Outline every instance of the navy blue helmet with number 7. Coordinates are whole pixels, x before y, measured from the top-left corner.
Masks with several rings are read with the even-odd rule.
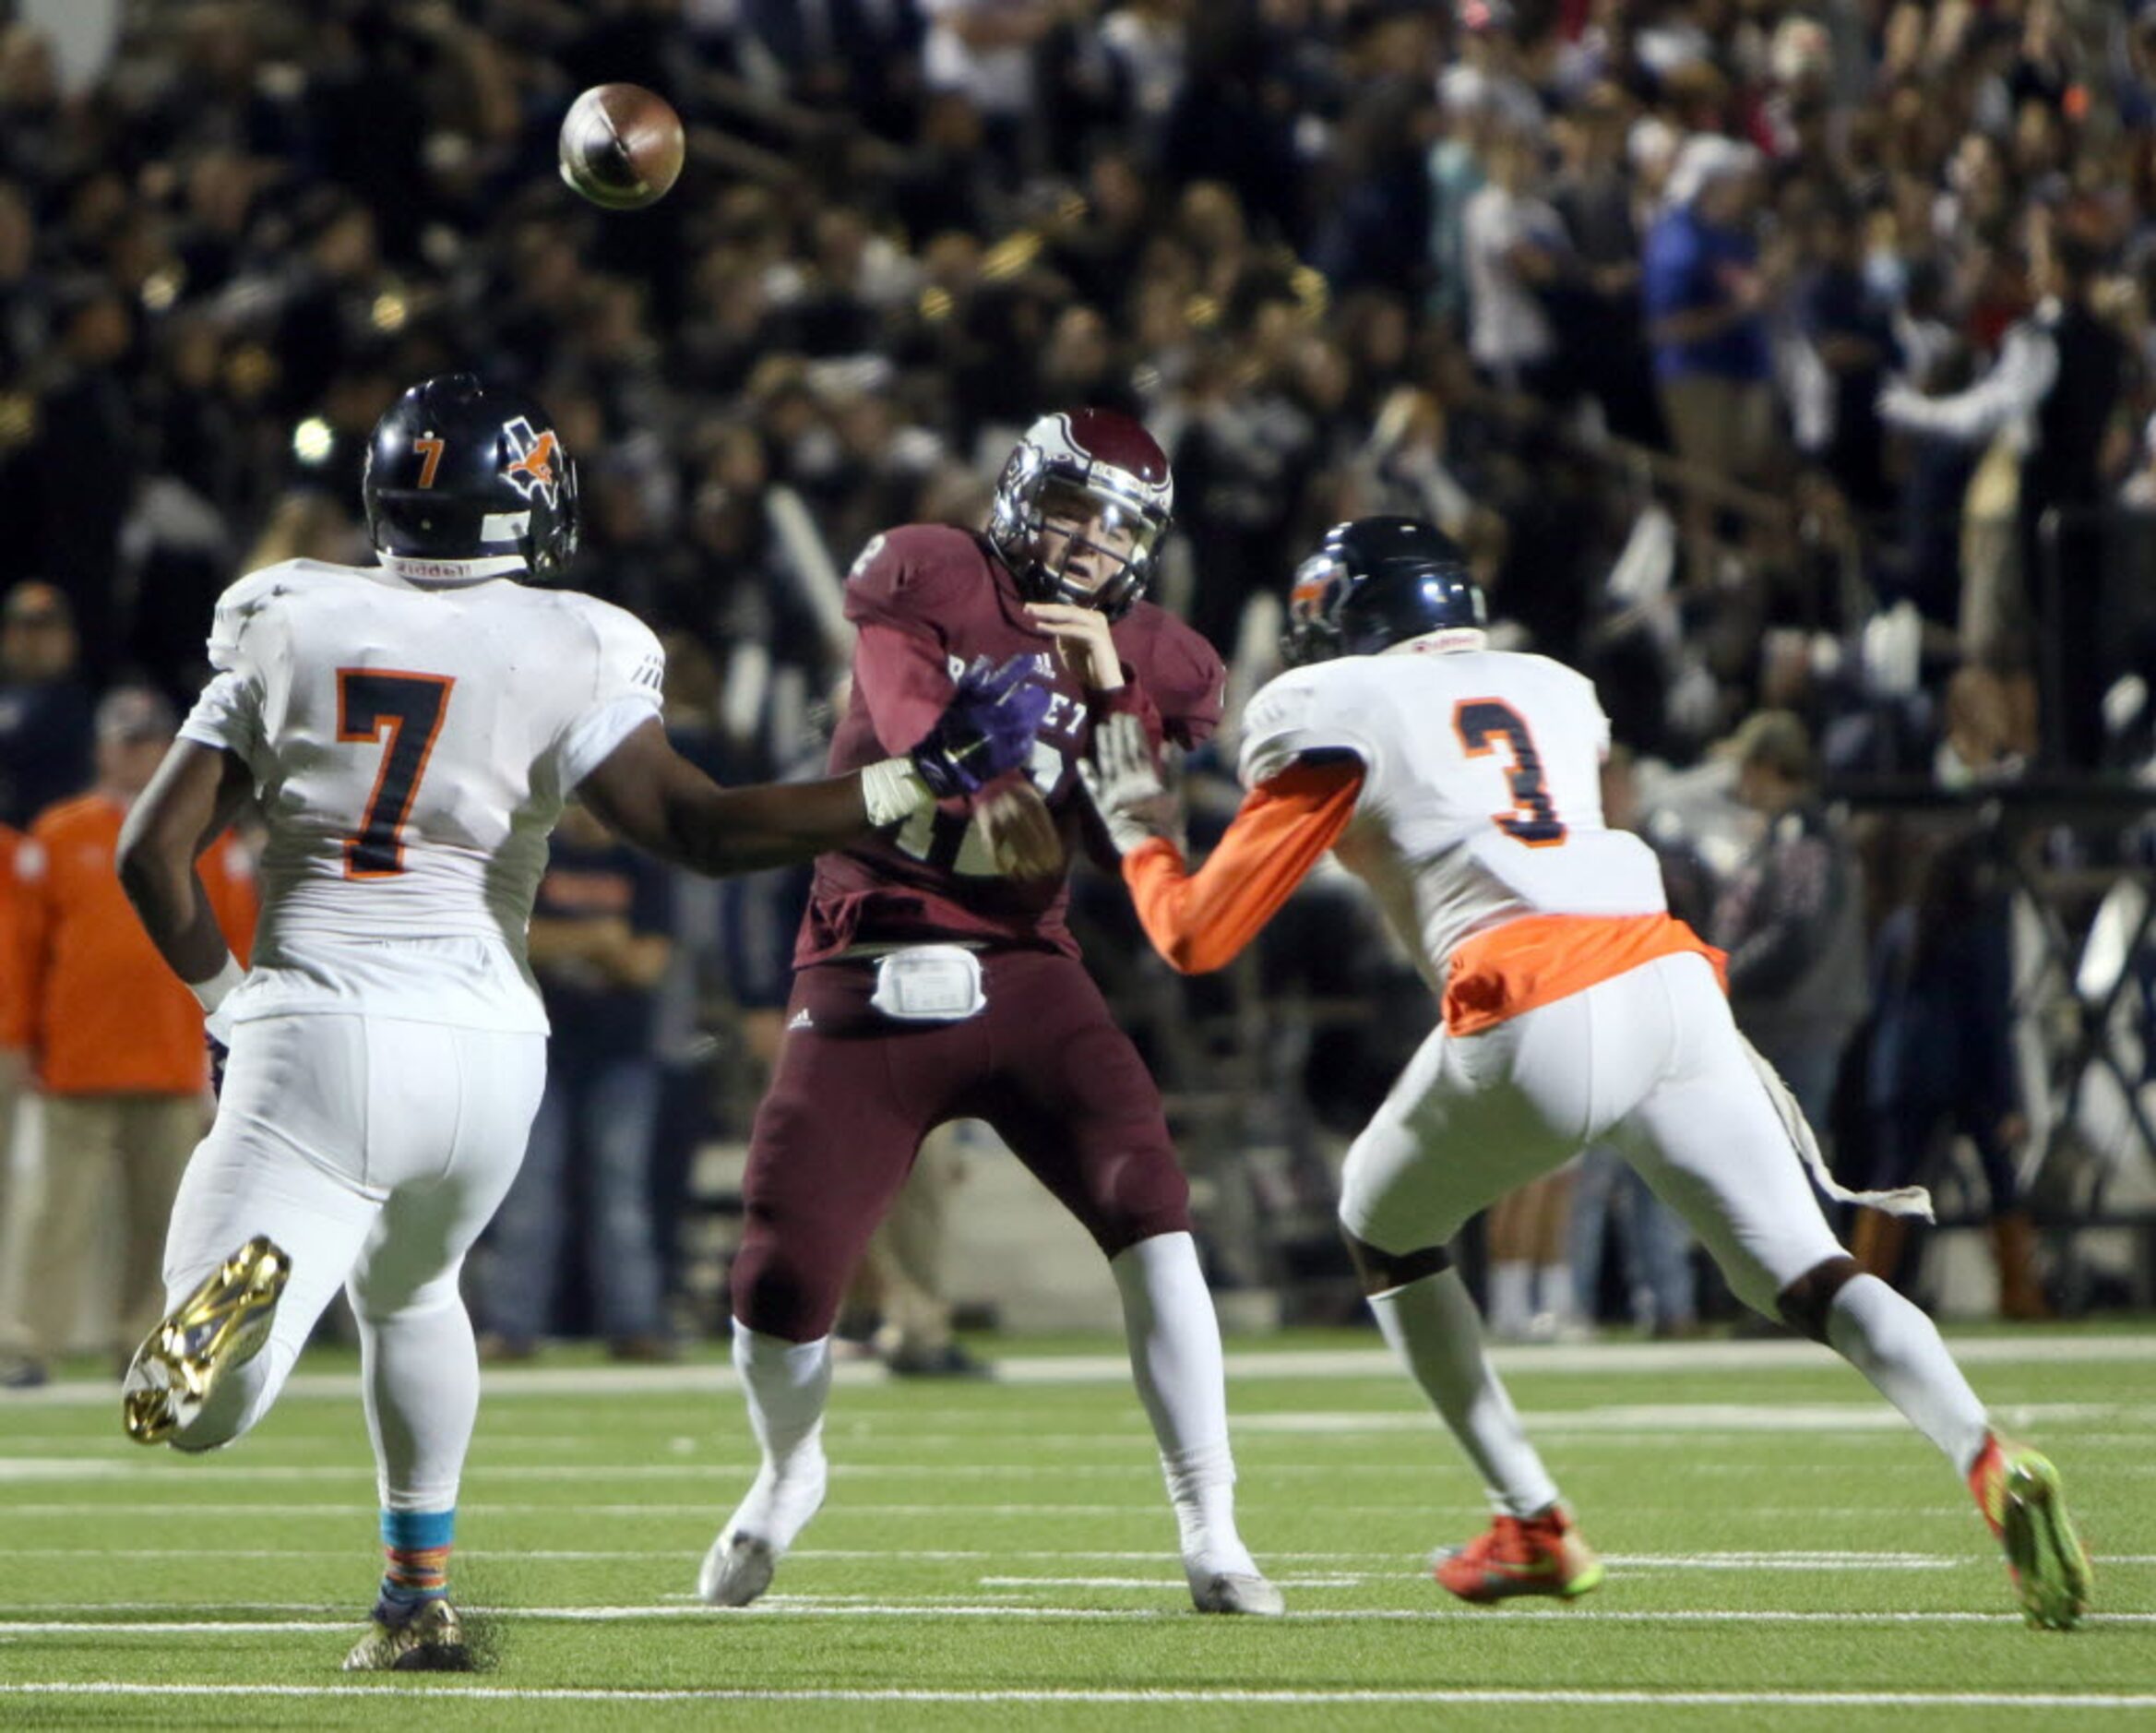
[[[1471,576],[1467,556],[1452,539],[1423,520],[1402,517],[1368,517],[1335,525],[1295,572],[1280,648],[1287,665],[1297,666],[1346,655],[1371,654],[1405,640],[1450,627],[1484,628],[1488,619],[1483,593]]]
[[[508,572],[519,562],[538,576],[567,565],[577,547],[579,519],[576,469],[547,413],[530,399],[465,373],[436,376],[409,388],[377,422],[369,444],[362,496],[371,538],[377,552],[402,561],[462,566],[484,561],[483,571]]]

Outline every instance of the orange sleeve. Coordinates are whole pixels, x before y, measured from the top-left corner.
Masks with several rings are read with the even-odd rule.
[[[1122,869],[1142,925],[1155,949],[1180,973],[1201,973],[1221,968],[1253,939],[1347,827],[1364,780],[1361,764],[1344,760],[1322,765],[1295,766],[1250,792],[1218,845],[1195,875],[1189,873],[1179,851],[1164,838],[1149,843],[1125,855]]]

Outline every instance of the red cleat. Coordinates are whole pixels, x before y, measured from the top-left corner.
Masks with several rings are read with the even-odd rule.
[[[1503,1513],[1495,1516],[1492,1529],[1465,1546],[1442,1552],[1433,1563],[1436,1583],[1463,1600],[1482,1605],[1522,1595],[1538,1595],[1574,1598],[1593,1590],[1602,1580],[1605,1570],[1561,1507],[1555,1505],[1527,1520]]]

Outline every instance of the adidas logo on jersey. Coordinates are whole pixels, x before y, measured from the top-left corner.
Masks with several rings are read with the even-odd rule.
[[[814,1027],[812,1014],[804,1008],[796,1012],[785,1026],[788,1033],[797,1030],[808,1030]]]

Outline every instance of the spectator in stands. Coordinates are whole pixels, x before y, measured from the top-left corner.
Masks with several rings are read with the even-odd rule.
[[[1803,721],[1789,711],[1761,711],[1748,716],[1724,748],[1735,765],[1738,799],[1761,820],[1759,838],[1723,888],[1714,907],[1713,941],[1726,951],[1728,989],[1738,1027],[1783,1078],[1809,1122],[1823,1132],[1830,1124],[1829,1111],[1843,1048],[1863,1010],[1864,958],[1861,878],[1849,846],[1821,801],[1814,747]]]
[[[1758,151],[1722,137],[1701,134],[1681,146],[1667,185],[1667,207],[1648,233],[1642,262],[1642,297],[1662,408],[1679,457],[1718,476],[1755,481],[1768,470],[1776,435],[1767,322],[1775,285],[1763,269],[1754,223],[1763,183]],[[1710,508],[1703,498],[1691,508],[1686,528],[1694,582],[1707,580],[1706,556],[1712,540]]]
[[[72,609],[57,586],[28,580],[14,586],[0,604],[0,821],[22,829],[42,810],[86,787],[91,777],[92,696],[77,670],[77,648]]]
[[[1906,385],[1890,385],[1880,398],[1880,413],[1889,424],[1919,434],[1979,446],[2004,433],[2021,455],[2018,508],[2023,586],[2057,662],[2056,689],[2047,694],[2046,743],[2065,764],[2082,770],[2097,769],[2103,752],[2102,700],[2112,666],[2102,619],[2103,528],[2097,515],[2105,499],[2104,450],[2119,404],[2129,360],[2124,341],[2090,303],[2102,256],[2090,242],[2048,221],[2032,224],[2040,305],[2007,332],[1995,365],[1982,380],[1948,397],[1926,398]]]
[[[123,687],[108,694],[96,711],[96,783],[89,792],[42,813],[17,857],[30,1046],[45,1109],[42,1203],[32,1219],[14,1326],[7,1332],[6,1382],[42,1383],[47,1361],[71,1347],[86,1269],[101,1220],[117,1213],[125,1228],[120,1277],[103,1345],[119,1367],[164,1309],[161,1249],[182,1169],[207,1123],[208,1065],[199,1004],[160,958],[123,894],[113,861],[123,819],[170,747],[176,724],[169,704],[152,689]],[[245,853],[229,833],[212,844],[200,867],[226,941],[244,963],[257,910],[252,868]]]
[[[556,832],[530,927],[530,956],[553,1025],[547,1080],[525,1159],[490,1231],[482,1308],[489,1358],[526,1359],[554,1325],[568,1239],[580,1249],[600,1332],[616,1359],[651,1361],[674,1357],[661,1308],[661,1265],[650,1206],[654,1132],[661,1104],[661,1074],[653,1037],[658,986],[671,958],[670,884],[666,870],[620,843],[580,806],[569,806]]]
[[[1566,265],[1565,228],[1555,209],[1540,195],[1539,145],[1532,136],[1507,130],[1494,137],[1487,155],[1488,182],[1469,198],[1464,214],[1462,242],[1470,292],[1469,353],[1485,379],[1504,389],[1545,397],[1559,395],[1552,366],[1558,353],[1556,336],[1541,298]]]
[[[2033,1321],[2052,1315],[2034,1268],[2034,1225],[2020,1199],[2015,1157],[2030,1129],[2015,1094],[2017,1070],[2010,1039],[2013,993],[2008,902],[1987,856],[1989,839],[1971,834],[1939,845],[1912,883],[1911,895],[1883,923],[1873,957],[1873,1022],[1867,1079],[1874,1167],[1863,1185],[1888,1189],[1920,1181],[1945,1132],[1967,1137],[1977,1153],[1989,1199],[1989,1223],[1999,1278],[1999,1311],[2005,1318]],[[1893,1283],[1901,1260],[1908,1219],[1863,1209],[1852,1231],[1851,1250],[1869,1273]]]

